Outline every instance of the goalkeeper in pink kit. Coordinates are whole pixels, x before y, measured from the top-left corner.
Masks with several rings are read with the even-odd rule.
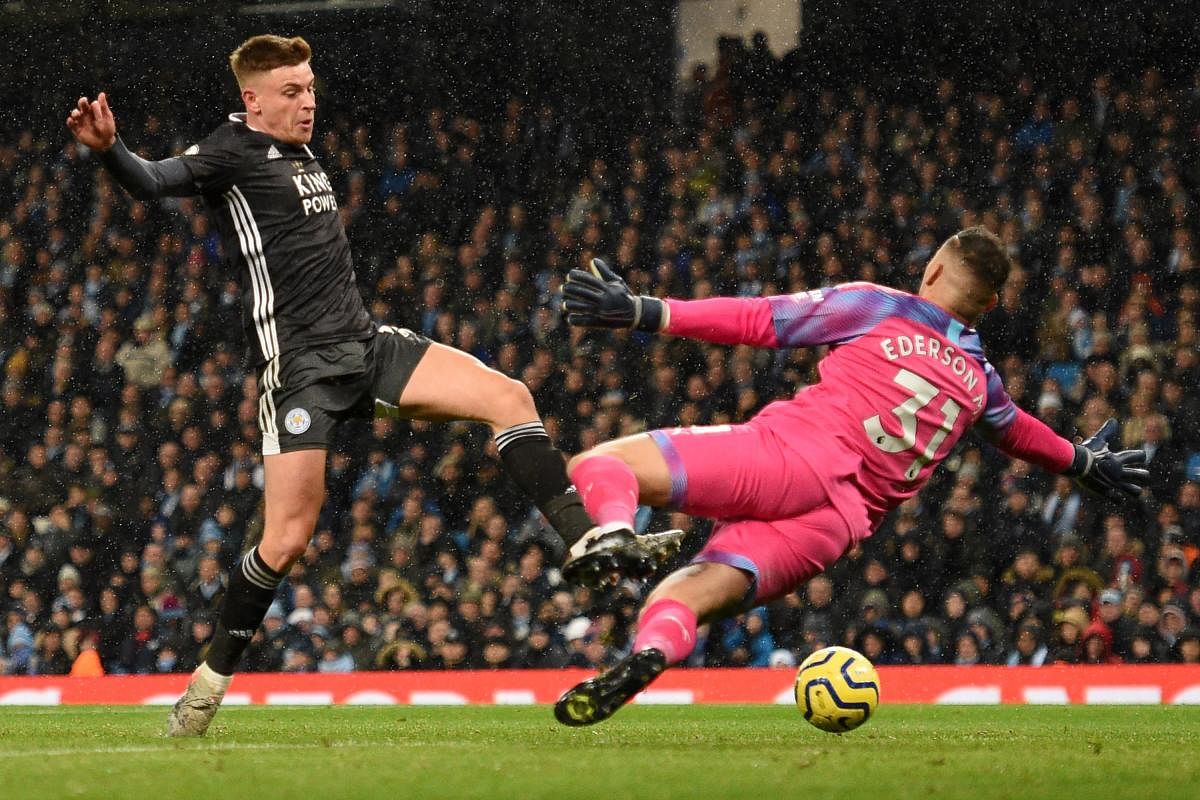
[[[1110,452],[1106,441],[1117,431],[1114,419],[1084,443],[1072,444],[1014,405],[984,354],[974,323],[994,305],[1011,266],[998,239],[983,228],[969,228],[949,238],[927,264],[917,296],[869,283],[851,283],[792,295],[683,301],[638,297],[600,261],[593,262],[593,274],[577,270],[569,275],[564,303],[571,325],[635,328],[719,343],[781,348],[831,345],[819,367],[821,380],[789,400],[771,403],[746,424],[658,430],[610,442],[575,457],[568,468],[587,510],[600,526],[631,526],[638,503],[669,507],[719,520],[708,542],[692,564],[670,575],[649,596],[641,612],[632,654],[614,667],[566,692],[555,707],[556,717],[566,725],[586,725],[606,719],[669,666],[684,659],[695,646],[696,626],[781,597],[835,562],[845,551],[874,531],[889,511],[917,492],[963,434],[973,426],[1006,454],[1075,478],[1087,488],[1113,499],[1136,496],[1147,479],[1143,451]]]

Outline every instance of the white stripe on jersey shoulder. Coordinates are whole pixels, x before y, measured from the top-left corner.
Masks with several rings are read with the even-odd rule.
[[[315,156],[307,145],[303,145],[303,148],[308,157],[315,160]]]
[[[247,124],[246,116],[246,112],[237,112],[228,114],[228,121],[237,123]]]
[[[274,295],[267,267],[261,238],[248,203],[238,187],[234,184],[224,195],[227,202],[251,279],[254,298],[252,315],[263,356],[269,359],[279,354],[280,350],[274,314]]]

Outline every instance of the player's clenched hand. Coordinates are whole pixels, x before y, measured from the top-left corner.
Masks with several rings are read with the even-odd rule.
[[[1075,459],[1065,474],[1074,478],[1081,487],[1116,502],[1136,498],[1149,480],[1149,473],[1144,467],[1146,456],[1143,450],[1110,451],[1108,441],[1118,430],[1117,420],[1110,418],[1093,436],[1075,445]]]
[[[576,269],[570,271],[563,289],[564,306],[569,324],[583,327],[630,328],[657,333],[662,327],[664,306],[662,301],[651,297],[634,295],[625,282],[600,259],[591,259],[591,272]]]
[[[78,141],[94,151],[102,152],[110,148],[116,141],[116,124],[105,93],[101,92],[95,101],[90,101],[85,97],[80,97],[76,105],[67,117],[66,124]]]

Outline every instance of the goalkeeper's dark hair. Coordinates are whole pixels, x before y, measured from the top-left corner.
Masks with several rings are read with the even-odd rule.
[[[294,66],[310,60],[312,51],[310,46],[304,38],[298,36],[289,38],[271,34],[260,34],[252,37],[243,42],[229,57],[230,64],[240,86],[252,75],[285,66]]]
[[[951,246],[961,262],[989,294],[998,293],[1008,279],[1011,263],[1000,238],[982,226],[974,226],[960,231],[947,240],[947,244]]]

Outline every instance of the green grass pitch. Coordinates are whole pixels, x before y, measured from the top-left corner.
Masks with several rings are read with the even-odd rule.
[[[368,798],[592,798],[596,800],[690,798],[864,798],[874,800],[954,798],[1056,798],[1200,798],[1200,709],[1181,707],[945,707],[885,706],[861,730],[837,737],[809,727],[793,708],[750,706],[633,706],[594,728],[567,729],[554,722],[548,707],[269,707],[224,709],[205,739],[178,741],[160,737],[166,708],[122,707],[0,708],[0,798],[202,798],[206,800]]]

